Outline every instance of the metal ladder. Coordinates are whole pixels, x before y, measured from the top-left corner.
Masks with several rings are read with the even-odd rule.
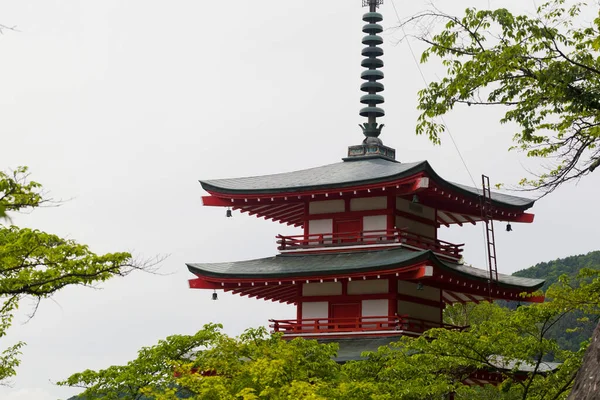
[[[481,214],[486,226],[487,250],[490,282],[498,281],[497,261],[496,256],[495,236],[494,231],[490,184],[488,176],[482,174],[483,200]]]

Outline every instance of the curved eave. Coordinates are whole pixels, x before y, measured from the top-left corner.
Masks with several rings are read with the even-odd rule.
[[[189,271],[201,278],[205,278],[217,282],[234,282],[248,281],[264,282],[285,280],[322,279],[333,279],[361,275],[367,275],[392,273],[418,265],[431,265],[438,270],[440,274],[448,272],[455,276],[488,285],[488,272],[484,270],[447,262],[440,260],[432,251],[414,251],[400,248],[400,249],[330,254],[294,255],[289,254],[260,259],[227,263],[197,264],[187,264]],[[543,286],[544,280],[515,277],[508,275],[499,274],[498,287],[507,289],[531,292],[535,291]]]
[[[329,169],[343,165],[359,166],[363,163],[368,165],[372,161],[384,162],[400,166],[400,163],[377,158],[350,161],[303,170],[286,173],[234,179],[200,180],[203,189],[212,194],[218,194],[242,197],[252,195],[296,195],[302,193],[311,193],[317,191],[343,189],[390,182],[415,175],[423,170],[423,166],[427,161],[403,164],[406,168],[399,173],[385,175],[377,177],[370,177],[347,180],[342,177],[340,182],[333,180],[319,184],[315,183],[311,184],[301,182],[297,185],[288,185],[296,181],[296,175],[303,174],[304,180],[309,181],[312,172],[317,179],[319,174],[328,175]],[[265,188],[248,186],[235,188],[230,183],[250,181],[255,185],[260,185],[262,181],[273,181],[285,183],[287,186],[282,185]],[[334,172],[334,179],[341,174]],[[349,171],[348,178],[352,175],[352,170]],[[314,178],[313,182],[319,181]]]
[[[471,187],[447,181],[437,174],[427,161],[403,164],[379,159],[350,161],[289,173],[235,179],[205,180],[200,181],[203,188],[213,196],[222,198],[273,197],[310,195],[320,191],[353,190],[362,190],[374,186],[396,183],[419,175],[428,177],[432,182],[432,186],[436,186],[452,192],[464,198],[479,202],[481,198],[481,189]],[[532,207],[536,200],[492,192],[492,205],[509,210],[522,212]],[[391,170],[389,174],[385,172]]]

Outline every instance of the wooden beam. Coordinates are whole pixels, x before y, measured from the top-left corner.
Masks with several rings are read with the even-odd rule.
[[[191,279],[188,281],[190,289],[222,289],[222,286],[218,283],[206,281],[205,279],[201,278],[194,278],[196,279]]]
[[[444,214],[455,223],[462,227],[463,225],[462,221],[458,220],[453,214],[454,213],[449,212],[445,212]]]
[[[201,199],[204,206],[228,207],[234,206],[233,205],[233,203],[229,200],[224,198],[212,196],[202,196]]]
[[[467,220],[467,222],[468,222],[472,224],[472,225],[476,225],[476,221],[472,219],[469,215],[463,215],[461,216]]]

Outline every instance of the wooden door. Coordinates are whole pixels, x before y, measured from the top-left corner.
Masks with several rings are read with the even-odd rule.
[[[346,243],[359,242],[358,238],[361,234],[362,228],[362,221],[359,219],[353,219],[351,220],[338,220],[334,222],[334,234],[337,239],[337,243]]]
[[[344,330],[349,331],[353,330],[360,325],[361,307],[361,303],[357,302],[358,303],[346,303],[330,304],[330,317],[332,320],[330,329],[343,331]]]

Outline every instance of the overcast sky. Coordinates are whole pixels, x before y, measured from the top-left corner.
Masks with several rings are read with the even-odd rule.
[[[137,350],[171,334],[191,334],[209,322],[223,322],[226,332],[236,336],[245,328],[265,325],[270,318],[295,317],[295,308],[221,293],[218,301],[211,301],[209,291],[188,290],[186,262],[218,262],[270,256],[276,253],[275,234],[299,231],[237,213],[227,220],[223,209],[201,206],[202,189],[196,180],[285,172],[337,162],[344,156],[348,145],[361,143],[359,100],[362,9],[359,0],[281,1],[102,0],[98,1],[40,0],[5,0],[0,4],[1,24],[18,26],[19,32],[6,32],[0,38],[0,144],[0,169],[30,165],[33,179],[42,182],[53,198],[70,200],[63,205],[16,218],[16,222],[88,243],[95,252],[130,251],[142,256],[170,255],[162,266],[163,277],[139,273],[103,284],[101,290],[68,288],[41,305],[35,318],[26,324],[23,314],[0,343],[1,349],[20,339],[27,343],[13,388],[0,388],[0,398],[51,400],[68,397],[78,392],[51,384],[86,368],[99,369],[134,358]],[[576,185],[567,185],[534,206],[535,224],[515,224],[510,235],[497,225],[499,271],[509,274],[541,261],[598,250],[598,172]],[[424,84],[406,42],[398,43],[400,32],[388,31],[384,34],[386,89],[384,144],[396,148],[399,161],[428,160],[445,179],[470,184],[470,179],[449,139],[435,148],[423,137],[415,137],[416,93]],[[521,155],[507,152],[514,127],[498,125],[499,110],[462,109],[445,118],[477,183],[484,172],[495,182],[516,183],[532,164]],[[466,244],[466,261],[484,268],[485,260],[481,227],[441,228],[440,238]],[[395,1],[402,18],[425,8],[426,2]],[[456,13],[470,5],[487,6],[487,1],[436,2],[447,11]],[[397,22],[391,0],[381,8],[387,29]],[[440,66],[428,65],[422,68],[427,81],[441,75]],[[491,6],[521,7],[522,2],[490,0]]]

